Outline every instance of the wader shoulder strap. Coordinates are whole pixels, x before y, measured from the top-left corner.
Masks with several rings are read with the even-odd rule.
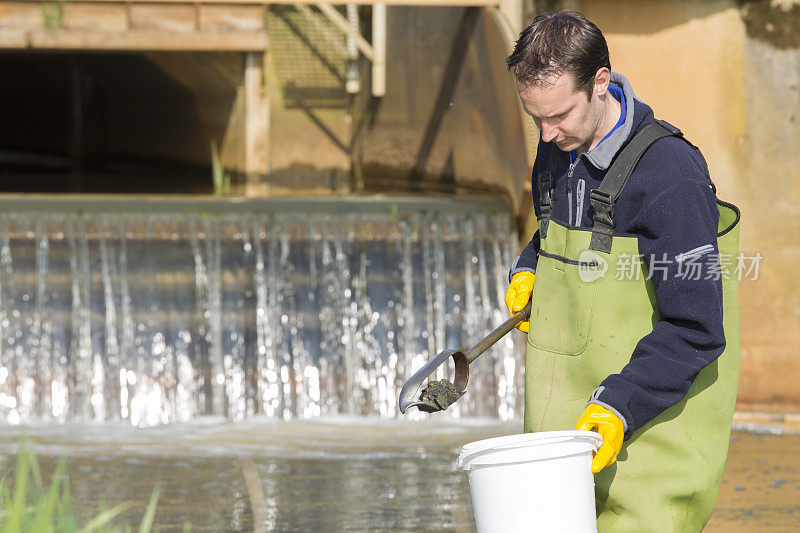
[[[681,131],[665,121],[657,121],[646,126],[633,137],[616,158],[597,189],[590,190],[590,201],[593,208],[593,227],[590,245],[590,249],[607,253],[611,253],[612,239],[615,226],[614,213],[614,206],[638,162],[644,153],[653,143],[662,138],[670,136],[682,137]]]
[[[559,150],[553,145],[551,145],[548,161],[548,169],[539,173],[537,177],[537,185],[539,197],[539,203],[541,215],[539,222],[540,239],[546,238],[548,226],[552,211],[552,207],[554,184],[554,177],[557,173],[557,169]]]
[[[710,176],[710,172],[706,161],[702,153],[698,147],[693,144],[687,139],[681,135],[681,139],[685,141],[693,150],[699,157],[703,164],[704,174],[708,180],[709,186],[712,190],[715,195],[717,191],[714,183]]]

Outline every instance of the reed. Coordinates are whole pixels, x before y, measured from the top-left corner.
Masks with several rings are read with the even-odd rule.
[[[52,532],[107,533],[125,533],[133,531],[129,524],[112,524],[115,518],[132,507],[132,503],[123,503],[108,509],[101,508],[96,515],[81,526],[71,498],[65,458],[60,459],[47,485],[43,479],[39,464],[34,454],[32,445],[28,442],[22,442],[18,450],[13,476],[8,471],[0,480],[0,533],[48,533]],[[152,531],[154,518],[161,487],[155,486],[138,529],[138,533],[148,533]],[[187,525],[183,531],[190,531]]]
[[[230,175],[227,173],[221,160],[218,145],[216,141],[211,141],[212,175],[215,196],[220,196],[230,194],[231,180]]]

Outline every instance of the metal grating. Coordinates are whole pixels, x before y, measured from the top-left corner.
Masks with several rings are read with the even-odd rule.
[[[345,79],[346,57],[345,38],[320,11],[308,7],[272,6],[270,10],[269,28],[271,51],[275,72],[286,108],[340,108],[346,106]]]

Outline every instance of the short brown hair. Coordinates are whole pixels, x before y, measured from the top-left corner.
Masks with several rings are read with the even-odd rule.
[[[591,97],[595,75],[600,68],[605,67],[611,69],[607,43],[600,29],[578,12],[565,10],[538,15],[533,21],[520,35],[513,52],[506,60],[507,65],[521,84],[528,85],[541,82],[551,75],[569,73],[573,76],[577,89],[585,92]]]

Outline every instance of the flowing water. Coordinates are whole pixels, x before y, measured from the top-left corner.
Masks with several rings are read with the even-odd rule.
[[[211,202],[48,201],[4,201],[0,223],[0,419],[12,424],[42,421],[125,421],[137,426],[190,421],[211,414],[235,421],[258,415],[286,420],[344,413],[389,418],[396,416],[399,389],[415,368],[444,348],[468,347],[507,317],[502,300],[516,244],[507,207],[496,201],[419,200],[366,198],[358,200]],[[521,336],[509,335],[484,357],[466,398],[449,411],[454,416],[485,416],[506,419],[519,415]],[[449,377],[447,368],[435,377]]]

